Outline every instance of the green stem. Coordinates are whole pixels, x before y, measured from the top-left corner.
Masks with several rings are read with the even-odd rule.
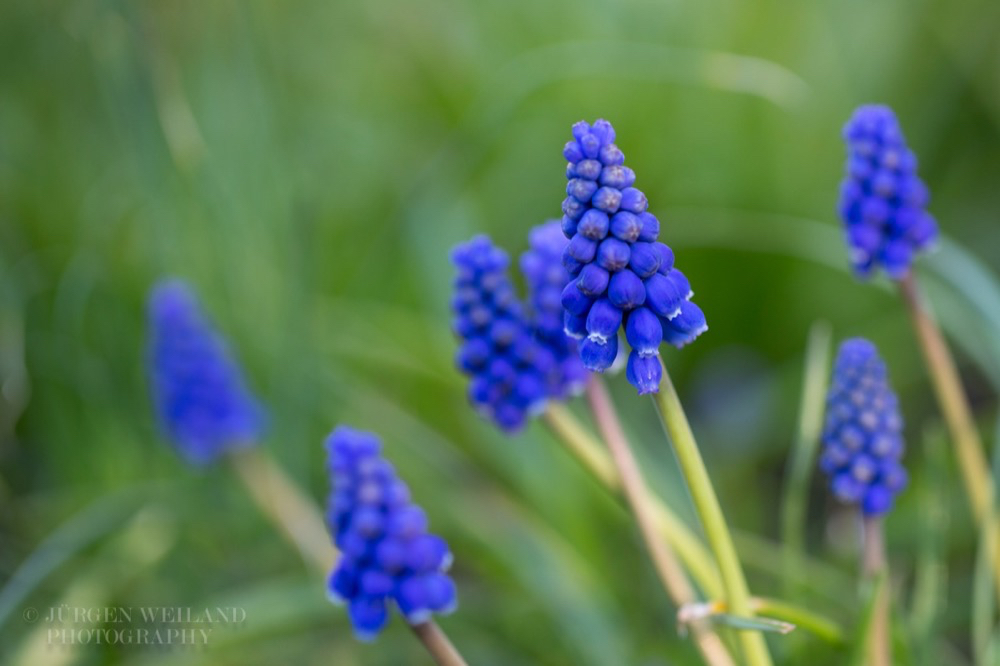
[[[682,472],[687,482],[693,502],[699,515],[710,546],[718,563],[723,583],[727,605],[735,616],[753,617],[749,591],[728,527],[693,434],[668,372],[664,366],[660,390],[654,397],[660,417],[672,443]],[[760,632],[741,630],[739,636],[747,666],[769,666],[772,662],[763,636]]]
[[[991,471],[977,427],[954,360],[942,333],[925,304],[912,271],[899,282],[900,292],[906,305],[919,342],[939,406],[949,429],[955,452],[975,521],[981,524],[991,509],[994,493]],[[992,562],[997,595],[1000,599],[1000,548],[994,547]]]
[[[863,564],[863,575],[866,580],[876,580],[881,577],[885,577],[885,583],[876,588],[871,631],[867,648],[868,657],[867,666],[892,666],[890,627],[890,612],[888,576],[882,522],[881,517],[865,517],[863,521],[864,535]]]
[[[257,446],[249,446],[230,454],[229,461],[257,506],[300,553],[303,558],[325,574],[331,569],[337,556],[337,551],[331,542],[325,522],[314,502],[303,494],[301,490],[274,461],[259,451]]]
[[[657,496],[651,495],[651,511],[658,530],[678,555],[687,570],[707,598],[720,598],[722,594],[721,579],[710,554],[701,541],[679,517]],[[611,458],[599,442],[595,440],[564,405],[552,403],[542,417],[544,422],[556,436],[557,440],[582,464],[591,475],[618,498],[622,500],[620,479]]]
[[[606,388],[600,378],[594,374],[588,383],[587,396],[599,429],[610,451],[620,478],[625,497],[635,517],[650,557],[665,589],[678,609],[697,600],[694,590],[668,544],[660,539],[651,504],[651,496],[637,462],[626,439],[625,434]],[[695,643],[706,663],[712,666],[734,666],[732,658],[720,638],[703,623],[697,623],[692,627]]]
[[[467,666],[466,662],[447,636],[434,621],[430,620],[410,627],[413,632],[424,645],[428,652],[439,666]]]

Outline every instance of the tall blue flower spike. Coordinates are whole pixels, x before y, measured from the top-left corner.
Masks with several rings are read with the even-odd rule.
[[[570,274],[560,262],[568,242],[561,230],[559,221],[555,220],[533,228],[529,235],[529,249],[521,255],[520,264],[528,289],[531,323],[535,338],[555,356],[556,367],[547,377],[548,395],[556,399],[562,399],[579,392],[585,384],[589,376],[580,359],[575,339],[568,337],[564,331],[561,293],[570,280]]]
[[[428,522],[425,512],[412,502],[407,485],[398,478],[393,467],[381,454],[381,442],[376,435],[339,425],[327,438],[328,466],[333,488],[328,503],[327,523],[341,556],[328,581],[328,593],[332,601],[347,604],[349,616],[357,638],[364,641],[373,640],[388,622],[390,607],[394,603],[409,624],[420,624],[430,619],[432,613],[449,613],[456,608],[456,589],[453,581],[446,573],[453,559],[445,539],[427,532]]]
[[[239,367],[224,340],[205,316],[192,289],[180,280],[169,280],[155,285],[147,301],[150,335],[148,347],[148,365],[153,403],[163,431],[182,455],[191,463],[206,464],[230,450],[250,445],[258,439],[264,427],[264,410],[247,388]]]
[[[468,394],[471,401],[482,413],[496,422],[501,429],[512,433],[522,427],[527,417],[542,410],[547,397],[547,378],[556,367],[556,360],[553,354],[536,340],[507,273],[509,257],[485,236],[478,236],[452,250],[452,259],[457,271],[452,307],[454,314],[454,330],[463,342],[457,357],[457,364],[471,379]]]
[[[907,273],[916,254],[932,246],[939,234],[935,219],[925,210],[929,198],[928,190],[917,174],[917,159],[907,146],[896,117],[889,107],[877,105],[859,106],[844,128],[843,134],[847,147],[846,175],[841,185],[839,213],[844,222],[851,263],[856,274],[866,278],[880,266],[891,279],[902,279]]]
[[[832,493],[841,501],[860,505],[864,514],[871,516],[883,514],[891,509],[895,496],[907,485],[907,473],[901,463],[904,445],[897,398],[889,384],[885,364],[879,357],[874,344],[862,338],[847,339],[841,346],[835,364],[832,382],[828,395],[826,421],[822,438],[823,448],[819,466],[830,477]]]
[[[657,392],[661,378],[659,347],[663,341],[679,348],[693,341],[708,328],[703,312],[690,300],[693,295],[688,279],[675,267],[672,249],[658,241],[660,223],[647,209],[646,195],[634,187],[635,173],[624,165],[624,153],[614,144],[615,133],[609,121],[597,120],[592,126],[582,120],[572,127],[573,138],[562,151],[567,161],[567,196],[563,203],[562,231],[569,240],[562,260],[573,279],[562,292],[565,333],[579,339],[581,360],[589,370],[602,372],[610,367],[618,354],[618,330],[623,328],[631,349],[626,368],[626,378],[642,394]]]

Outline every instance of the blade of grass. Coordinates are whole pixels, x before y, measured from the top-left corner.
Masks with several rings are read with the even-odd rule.
[[[116,526],[118,530],[112,539],[74,576],[74,580],[53,608],[100,608],[108,605],[117,591],[133,583],[139,576],[147,574],[165,557],[176,542],[177,532],[168,515],[157,505],[149,505],[139,508],[124,525],[119,522]],[[43,620],[24,640],[19,650],[9,663],[24,666],[58,666],[78,661],[83,646],[53,642],[50,634],[54,625]]]
[[[61,525],[40,543],[18,568],[0,591],[0,625],[4,624],[25,598],[50,574],[91,544],[119,528],[124,520],[135,512],[137,504],[148,498],[152,493],[149,486],[141,487],[129,487],[103,496],[94,501]]]
[[[805,522],[807,511],[809,483],[815,463],[825,408],[825,393],[828,382],[831,351],[831,328],[827,322],[816,322],[811,327],[807,342],[803,374],[803,386],[796,437],[787,468],[782,504],[781,522],[784,552],[783,567],[788,576],[785,580],[785,596],[794,598],[794,580],[801,578],[801,572],[796,568],[805,550]]]

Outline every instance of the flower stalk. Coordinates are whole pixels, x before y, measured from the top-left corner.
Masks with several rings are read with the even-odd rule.
[[[680,608],[697,600],[695,592],[669,545],[660,537],[651,503],[651,496],[638,464],[629,446],[607,390],[600,378],[594,375],[587,386],[587,397],[597,424],[607,444],[618,472],[624,494],[637,522],[648,551],[663,585],[676,606]],[[698,622],[692,626],[694,640],[706,663],[712,666],[726,666],[734,663],[721,639],[704,624]]]
[[[693,579],[708,598],[718,598],[722,596],[721,580],[710,553],[682,520],[656,495],[649,494],[650,510],[660,536],[665,539],[676,553]],[[564,405],[551,403],[543,416],[543,420],[559,441],[586,469],[597,480],[610,492],[621,498],[621,484],[617,469],[602,445],[595,440]]]
[[[438,666],[467,666],[466,662],[447,636],[432,619],[422,623],[414,625],[408,625],[427,650]]]
[[[953,357],[941,331],[924,301],[914,274],[910,272],[899,284],[900,292],[909,313],[937,400],[951,436],[960,471],[975,521],[981,524],[988,514],[993,501],[994,493],[991,471],[977,427]],[[1000,548],[993,548],[992,563],[997,594],[1000,599]]]
[[[325,574],[332,567],[338,551],[330,542],[325,524],[314,504],[273,460],[260,452],[256,446],[240,447],[229,453],[228,460],[258,508],[299,552],[303,559]]]
[[[867,648],[869,666],[892,666],[890,626],[890,607],[889,588],[887,584],[876,585],[875,592],[878,596],[874,601],[873,618]],[[863,520],[863,540],[862,571],[865,581],[875,581],[884,576],[887,577],[887,569],[883,523],[881,516],[865,516]]]
[[[754,616],[750,601],[749,589],[728,527],[687,418],[668,373],[664,367],[660,390],[654,397],[661,420],[672,444],[682,472],[687,482],[692,499],[700,518],[710,546],[719,566],[727,604],[734,615],[750,618]],[[750,666],[768,666],[772,663],[764,637],[760,632],[741,630],[739,636],[746,664]]]

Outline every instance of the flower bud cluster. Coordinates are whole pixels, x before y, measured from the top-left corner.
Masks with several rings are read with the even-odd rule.
[[[873,344],[866,339],[856,338],[845,341],[840,348],[835,364],[832,383],[828,394],[826,420],[822,438],[823,446],[820,462],[821,469],[829,476],[833,494],[841,501],[860,505],[865,515],[880,515],[891,509],[895,496],[907,485],[907,474],[901,462],[904,445],[897,398],[888,382],[886,367]]]
[[[925,209],[929,199],[929,192],[917,174],[917,159],[907,146],[895,115],[887,106],[869,105],[857,109],[842,131],[848,154],[845,177],[841,185],[839,212],[845,224],[846,237],[851,253],[851,263],[857,275],[868,276],[880,265],[890,278],[899,279],[906,275],[915,256],[933,244],[939,234],[935,220]]]
[[[627,379],[642,394],[658,391],[661,376],[659,348],[663,341],[680,348],[708,329],[703,312],[691,300],[693,293],[686,277],[674,267],[674,254],[668,246],[658,240],[661,223],[648,211],[646,195],[634,186],[636,174],[624,164],[624,155],[614,142],[616,133],[609,122],[599,119],[592,125],[581,121],[573,126],[573,140],[566,144],[562,155],[568,160],[566,198],[563,203],[562,229],[569,241],[562,259],[572,278],[562,293],[565,333],[580,340],[580,356],[586,368],[600,373],[612,366],[618,353],[618,332],[622,329],[631,348],[626,368]]]
[[[453,581],[446,573],[452,561],[450,550],[442,537],[428,533],[428,520],[423,510],[411,502],[409,489],[397,476],[393,466],[381,456],[381,443],[375,434],[338,426],[327,439],[328,465],[333,487],[326,520],[342,557],[329,578],[328,591],[332,600],[345,603],[357,637],[362,640],[373,640],[388,621],[391,603],[396,606],[409,624],[416,625],[429,620],[432,613],[450,613],[456,606],[456,590]]]

